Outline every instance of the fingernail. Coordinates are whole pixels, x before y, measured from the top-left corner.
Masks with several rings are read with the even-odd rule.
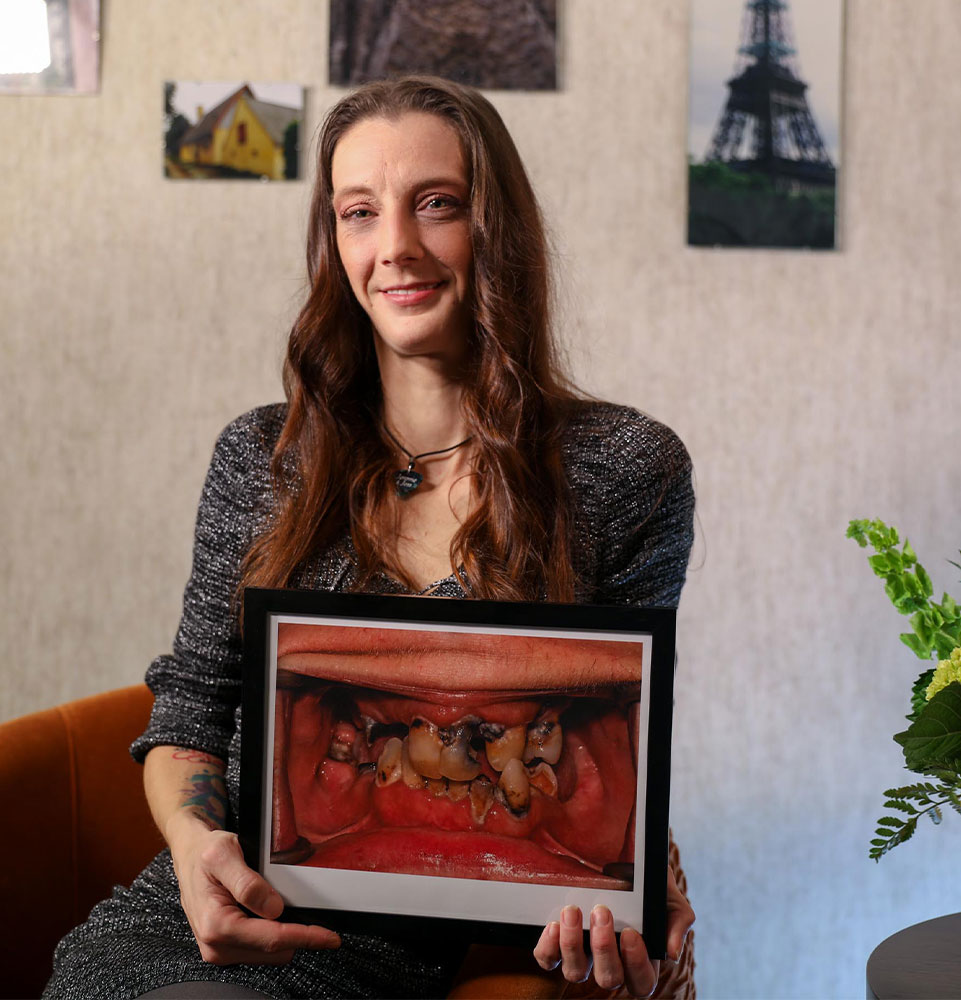
[[[636,949],[641,942],[641,937],[635,929],[628,927],[621,932],[621,947],[630,950]]]
[[[593,908],[591,914],[591,922],[592,926],[601,927],[607,927],[611,922],[611,912],[606,906],[598,905]]]
[[[561,919],[564,925],[568,927],[576,927],[580,925],[581,921],[581,917],[577,907],[570,905],[564,907],[561,912]]]

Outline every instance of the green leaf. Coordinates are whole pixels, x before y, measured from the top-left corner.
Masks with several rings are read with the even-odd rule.
[[[914,722],[927,703],[926,692],[934,673],[934,668],[931,668],[921,673],[915,682],[912,688],[911,705],[911,714],[907,717],[909,721]]]
[[[876,554],[868,558],[869,565],[877,575],[884,577],[892,570],[891,560],[888,554]]]
[[[940,659],[945,659],[949,658],[952,652],[959,642],[958,630],[952,629],[942,628],[935,633],[934,640],[934,645]]]
[[[933,585],[929,575],[922,565],[918,563],[915,570],[916,575],[922,586],[925,596],[930,598],[933,594]]]
[[[878,826],[885,826],[895,828],[902,826],[905,821],[898,817],[889,817],[885,816],[880,818],[877,822]]]
[[[961,616],[961,610],[955,600],[949,594],[945,592],[941,602],[940,609],[946,620],[951,621],[955,620]]]
[[[931,650],[929,646],[925,645],[917,635],[913,633],[902,633],[899,637],[901,641],[911,649],[918,658],[925,660],[930,659],[931,654]]]
[[[893,738],[903,747],[906,766],[911,770],[922,772],[929,767],[943,768],[946,762],[951,762],[956,771],[961,769],[961,684],[952,683],[937,693],[924,707],[917,718],[906,731],[896,734]],[[926,785],[928,791],[935,791],[934,786]]]
[[[941,782],[952,783],[958,778],[958,770],[954,761],[947,762],[933,763],[924,769],[923,774],[938,778]]]
[[[912,627],[915,633],[926,647],[930,649],[933,644],[934,636],[936,629],[934,625],[932,625],[930,612],[926,609],[915,612],[909,619]]]
[[[887,838],[876,838],[871,841],[872,847],[869,853],[869,857],[877,861],[885,854],[894,847],[910,839],[916,828],[918,817],[914,817]],[[877,839],[881,839],[881,843],[876,843]]]
[[[903,560],[905,566],[910,566],[917,563],[917,557],[908,539],[905,539],[903,550]]]
[[[867,540],[865,536],[868,528],[869,522],[863,519],[852,519],[849,523],[846,533],[846,537],[853,539],[863,548],[867,546]]]

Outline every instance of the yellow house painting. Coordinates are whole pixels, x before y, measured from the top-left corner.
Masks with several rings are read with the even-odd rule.
[[[179,142],[179,157],[180,176],[219,176],[245,174],[276,180],[297,178],[298,132],[302,114],[301,109],[258,100],[249,84],[245,84],[208,112],[200,106],[197,110],[197,123],[185,131]]]

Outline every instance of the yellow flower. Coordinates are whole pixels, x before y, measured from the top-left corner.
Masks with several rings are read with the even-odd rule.
[[[940,661],[935,669],[932,679],[926,691],[926,700],[930,701],[934,695],[953,682],[961,682],[961,645],[952,651],[948,659]]]

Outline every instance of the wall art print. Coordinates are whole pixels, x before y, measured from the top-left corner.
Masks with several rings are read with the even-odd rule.
[[[840,157],[839,140],[842,0],[692,0],[689,121],[689,171],[688,242],[696,246],[761,247],[832,249],[836,247],[836,192]]]
[[[409,73],[427,73],[482,89],[552,90],[557,88],[557,0],[330,0],[329,81],[336,86],[353,86],[372,80]]]
[[[304,90],[295,83],[165,81],[164,88],[163,162],[165,177],[180,180],[199,180],[224,179],[272,181],[295,180],[300,176],[300,138],[303,125]]]
[[[75,95],[95,94],[99,92],[100,32],[100,0],[1,0],[0,5],[0,94]]]

